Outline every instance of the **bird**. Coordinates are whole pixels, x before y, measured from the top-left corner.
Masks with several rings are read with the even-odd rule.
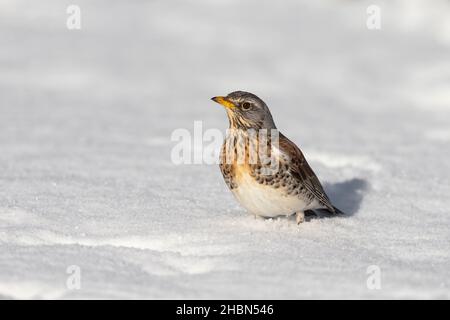
[[[254,94],[243,91],[234,91],[225,96],[218,96],[210,98],[225,108],[229,122],[229,127],[220,152],[220,169],[227,185],[239,203],[251,214],[265,218],[271,218],[295,215],[297,225],[305,221],[305,214],[314,213],[314,210],[324,210],[332,214],[339,214],[344,213],[334,206],[325,192],[318,178],[308,163],[299,147],[279,131],[276,126],[269,108],[264,101]]]

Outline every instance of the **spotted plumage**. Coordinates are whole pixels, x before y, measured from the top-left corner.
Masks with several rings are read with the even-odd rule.
[[[341,212],[332,205],[321,184],[298,147],[281,133],[277,129],[267,106],[261,99],[250,93],[238,91],[230,94],[225,97],[216,97],[212,99],[225,106],[230,124],[229,130],[221,151],[220,168],[226,183],[239,202],[251,213],[263,217],[272,217],[296,214],[298,223],[303,222],[305,210],[324,209],[332,213]]]

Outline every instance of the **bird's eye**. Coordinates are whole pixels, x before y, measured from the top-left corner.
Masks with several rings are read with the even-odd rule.
[[[242,105],[242,109],[245,110],[249,110],[251,108],[251,104],[248,102],[244,102]]]

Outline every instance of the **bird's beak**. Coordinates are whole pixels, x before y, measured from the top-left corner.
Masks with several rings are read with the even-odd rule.
[[[235,108],[236,106],[235,104],[225,97],[221,96],[217,96],[210,99],[220,104],[226,108],[231,109]]]

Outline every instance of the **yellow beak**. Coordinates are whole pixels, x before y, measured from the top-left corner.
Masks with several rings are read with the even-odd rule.
[[[210,100],[212,100],[216,102],[229,109],[235,108],[236,106],[236,105],[225,97],[221,96],[216,96],[218,97],[214,97]]]

